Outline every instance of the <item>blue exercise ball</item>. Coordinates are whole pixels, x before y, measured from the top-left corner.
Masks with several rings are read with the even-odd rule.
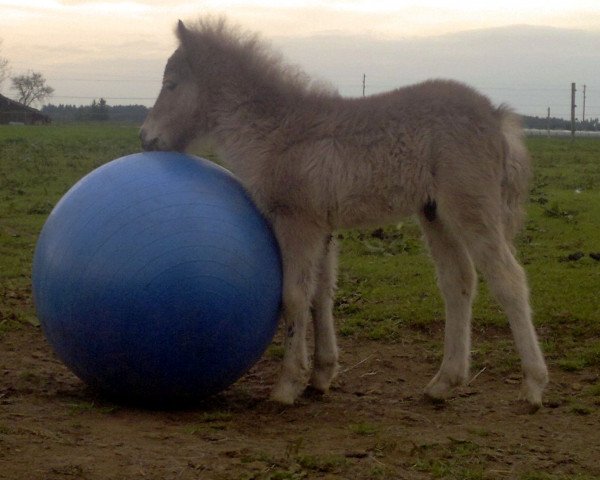
[[[282,275],[279,248],[269,226],[238,181],[226,170],[204,159],[172,152],[146,152],[119,158],[91,172],[70,189],[58,203],[45,223],[36,247],[32,277],[34,302],[45,335],[59,358],[87,384],[119,399],[156,403],[168,403],[203,398],[225,389],[245,373],[260,357],[272,339],[280,312]]]

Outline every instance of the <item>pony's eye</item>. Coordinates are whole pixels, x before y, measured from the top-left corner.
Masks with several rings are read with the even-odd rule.
[[[170,81],[165,81],[163,84],[164,88],[165,88],[170,91],[173,91],[177,87],[177,83],[169,80]]]

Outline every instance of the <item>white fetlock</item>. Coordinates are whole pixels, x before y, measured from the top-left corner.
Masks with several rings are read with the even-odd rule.
[[[310,380],[310,385],[316,390],[320,392],[324,393],[328,392],[330,386],[333,379],[336,375],[338,371],[338,366],[337,362],[335,362],[315,366]]]
[[[447,398],[454,388],[464,384],[466,380],[466,374],[461,374],[457,373],[451,374],[440,370],[429,383],[424,390],[424,394],[428,397],[434,400],[443,400]]]
[[[521,390],[520,398],[529,404],[533,413],[542,406],[542,400],[543,392],[548,382],[548,373],[546,367],[545,367],[538,369],[541,370],[534,375],[528,375],[524,377]]]
[[[288,380],[280,379],[278,383],[274,387],[269,398],[273,401],[285,405],[293,405],[304,389],[304,385],[301,383]]]

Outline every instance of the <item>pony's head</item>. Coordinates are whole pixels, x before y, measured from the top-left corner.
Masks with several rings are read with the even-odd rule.
[[[218,65],[210,60],[208,49],[203,47],[203,43],[197,32],[187,29],[183,22],[179,21],[177,31],[180,45],[168,60],[164,73],[162,88],[156,102],[141,127],[140,138],[144,150],[171,150],[182,151],[197,137],[209,134],[211,127],[211,105],[209,100],[215,97],[219,75],[214,70]]]
[[[312,83],[307,75],[297,68],[284,64],[280,56],[274,52],[256,35],[230,27],[223,18],[216,19],[204,17],[190,30],[180,21],[176,30],[180,45],[168,61],[165,70],[162,89],[140,132],[143,148],[147,150],[184,150],[195,138],[208,136],[219,131],[236,129],[249,119],[256,123],[259,116],[267,116],[275,110],[289,111],[289,106],[303,103],[310,96],[336,95],[330,87]]]

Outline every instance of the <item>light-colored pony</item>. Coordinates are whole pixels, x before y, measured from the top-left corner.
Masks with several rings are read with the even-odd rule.
[[[531,319],[526,275],[513,254],[512,240],[519,227],[530,174],[530,164],[517,117],[504,107],[495,108],[488,99],[467,86],[452,81],[434,80],[366,98],[344,98],[322,86],[315,85],[301,72],[286,65],[257,38],[230,27],[225,20],[204,19],[189,29],[180,21],[176,32],[181,44],[167,62],[161,93],[141,130],[142,145],[147,150],[184,150],[194,138],[211,137],[225,163],[241,180],[272,225],[281,249],[284,269],[283,314],[285,329],[285,352],[280,377],[272,392],[272,399],[291,405],[307,385],[309,370],[306,334],[312,315],[315,337],[314,363],[310,383],[317,391],[327,391],[339,365],[332,308],[336,279],[337,250],[332,232],[338,229],[394,221],[406,215],[417,215],[437,269],[438,283],[446,303],[446,325],[443,362],[424,392],[435,400],[446,397],[453,387],[465,382],[469,371],[471,306],[476,286],[476,266],[508,317],[523,369],[522,397],[535,409],[540,406],[548,374]]]

